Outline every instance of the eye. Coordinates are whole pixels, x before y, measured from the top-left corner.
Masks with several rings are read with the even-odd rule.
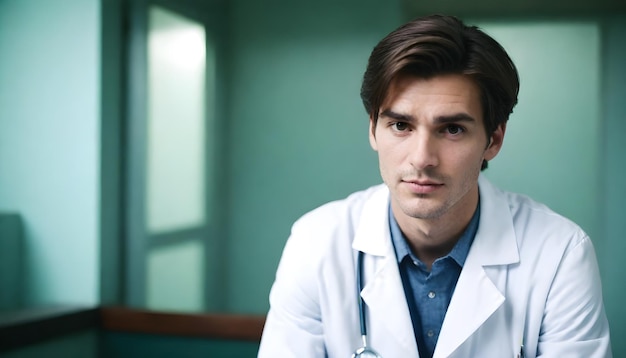
[[[456,125],[452,124],[450,125],[449,125],[445,128],[446,132],[452,135],[457,135],[462,133],[463,131],[464,133],[464,128],[461,128],[463,127]]]
[[[396,122],[392,124],[394,130],[399,131],[406,131],[408,128],[408,124],[404,122]]]

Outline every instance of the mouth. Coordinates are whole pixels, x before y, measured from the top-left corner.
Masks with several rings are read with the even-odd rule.
[[[442,183],[430,180],[402,180],[402,183],[409,188],[410,191],[416,194],[429,194],[434,192],[443,187],[445,185]]]

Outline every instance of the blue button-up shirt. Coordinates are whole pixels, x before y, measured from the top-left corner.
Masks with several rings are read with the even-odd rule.
[[[419,353],[421,358],[432,357],[439,335],[447,309],[463,266],[478,228],[480,209],[479,204],[467,228],[449,254],[434,261],[429,273],[425,264],[420,261],[411,250],[395,219],[390,206],[389,211],[390,230],[405,294],[410,312]]]

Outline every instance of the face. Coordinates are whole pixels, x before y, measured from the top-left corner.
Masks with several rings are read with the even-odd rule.
[[[377,124],[370,120],[370,145],[378,153],[381,176],[390,190],[392,209],[397,220],[412,218],[431,220],[447,217],[464,217],[473,213],[478,201],[478,178],[483,159],[490,160],[496,156],[501,147],[505,129],[504,125],[499,126],[489,140],[485,134],[479,88],[469,77],[461,75],[444,75],[427,79],[412,77],[399,78],[391,84],[386,100],[381,107]]]

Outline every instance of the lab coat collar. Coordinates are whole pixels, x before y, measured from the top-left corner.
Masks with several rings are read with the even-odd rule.
[[[389,198],[389,190],[384,184],[377,187],[369,198],[364,204],[356,230],[352,246],[355,250],[364,252],[365,254],[377,256],[386,256],[390,254],[394,255],[389,228],[389,219],[387,214]]]
[[[475,240],[470,250],[470,255],[474,254],[476,262],[483,266],[504,265],[513,264],[519,262],[519,252],[509,203],[505,196],[506,194],[489,182],[487,178],[481,175],[478,182],[479,186],[481,205],[481,212],[479,225]]]

